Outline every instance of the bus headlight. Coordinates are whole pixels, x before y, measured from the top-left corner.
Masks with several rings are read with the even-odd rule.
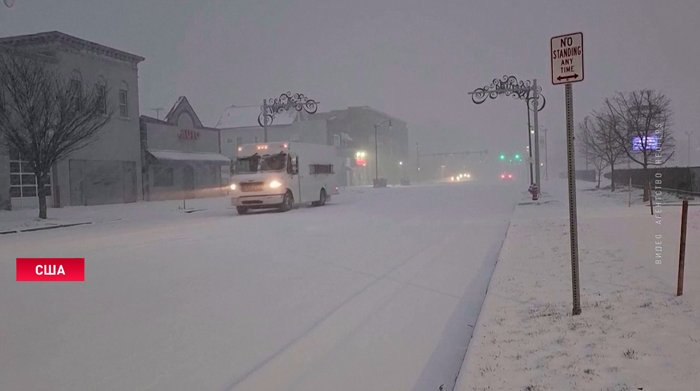
[[[270,182],[269,185],[272,188],[279,188],[282,184],[278,181],[274,180]]]
[[[235,184],[231,184],[230,187],[231,190],[236,190],[236,184],[234,183]]]

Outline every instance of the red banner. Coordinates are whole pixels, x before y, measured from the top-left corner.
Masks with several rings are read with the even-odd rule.
[[[84,258],[16,258],[17,281],[85,281],[85,263]]]

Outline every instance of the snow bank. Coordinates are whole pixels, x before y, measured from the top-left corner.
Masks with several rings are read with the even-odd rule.
[[[69,225],[81,223],[100,223],[124,220],[135,221],[142,221],[175,216],[179,213],[208,210],[222,210],[230,207],[230,200],[228,196],[210,198],[192,199],[186,200],[183,207],[183,200],[175,200],[92,206],[78,206],[59,208],[48,208],[47,213],[47,220],[38,219],[38,209],[22,209],[11,211],[0,211],[0,232],[15,231],[38,228],[53,227],[63,225]]]
[[[517,208],[495,271],[455,390],[466,391],[489,390],[598,390],[611,391],[634,390],[697,390],[700,383],[700,217],[700,208],[692,206],[689,218],[686,253],[685,290],[683,297],[675,297],[680,225],[680,206],[661,206],[660,225],[641,201],[641,190],[633,190],[633,207],[627,207],[628,193],[590,189],[590,185],[579,182],[578,205],[582,314],[572,317],[571,275],[566,181],[545,181],[544,191],[551,193],[551,199],[543,198],[538,206],[525,202]],[[656,235],[661,235],[661,265],[655,262]]]

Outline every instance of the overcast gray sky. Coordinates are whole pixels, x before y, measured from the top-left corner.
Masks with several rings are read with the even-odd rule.
[[[466,93],[508,73],[522,79],[537,78],[549,103],[541,115],[541,124],[549,129],[550,159],[564,163],[564,86],[552,86],[549,80],[549,38],[560,34],[582,31],[584,35],[586,81],[574,85],[574,109],[577,122],[614,92],[646,88],[659,89],[673,100],[681,165],[686,164],[686,130],[695,130],[694,151],[700,144],[700,0],[539,1],[391,0],[121,0],[117,1],[51,0],[17,0],[13,9],[0,8],[0,36],[56,30],[147,57],[140,67],[140,101],[142,114],[155,115],[149,108],[169,108],[181,94],[187,96],[206,125],[214,127],[225,106],[257,104],[288,90],[303,93],[321,102],[321,111],[366,104],[408,121],[412,147],[418,141],[425,152],[477,149],[524,153],[527,144],[525,103],[502,97],[476,107]]]

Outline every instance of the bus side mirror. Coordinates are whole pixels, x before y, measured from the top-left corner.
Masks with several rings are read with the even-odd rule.
[[[290,156],[288,162],[288,173],[292,175],[294,175],[298,174],[298,160],[297,156],[293,157]]]

